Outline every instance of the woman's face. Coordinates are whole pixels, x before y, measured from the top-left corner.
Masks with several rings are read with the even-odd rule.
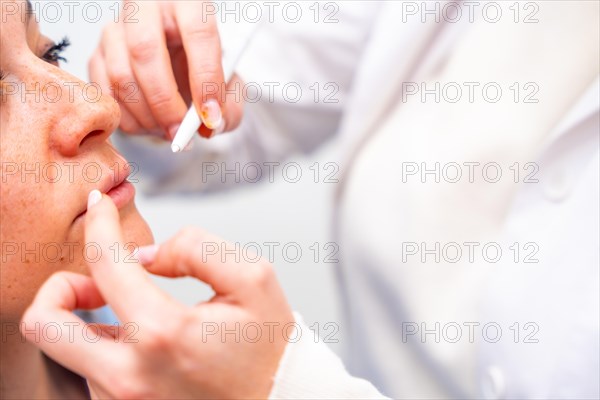
[[[49,275],[58,270],[68,270],[85,273],[87,269],[86,261],[94,262],[98,255],[96,246],[84,243],[84,218],[88,193],[93,189],[98,189],[112,197],[120,211],[121,221],[126,241],[138,245],[146,245],[152,242],[151,232],[133,204],[134,191],[129,183],[122,183],[128,174],[128,165],[107,140],[118,124],[120,116],[118,105],[108,93],[101,93],[95,86],[87,85],[59,68],[60,47],[41,34],[33,15],[28,14],[28,4],[22,0],[0,0],[1,11],[0,28],[0,69],[2,76],[0,91],[0,156],[1,164],[0,221],[1,265],[0,271],[1,303],[0,317],[2,321],[18,320],[41,284]],[[125,257],[129,251],[114,245],[114,257]]]

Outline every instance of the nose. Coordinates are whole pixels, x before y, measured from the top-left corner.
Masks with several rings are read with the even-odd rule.
[[[45,76],[47,92],[53,91],[53,94],[45,96],[53,99],[53,104],[45,104],[50,123],[50,146],[65,157],[72,157],[95,148],[98,145],[106,142],[108,138],[117,127],[120,119],[120,109],[110,93],[103,93],[98,85],[86,83],[57,68],[49,66],[52,70],[52,74]]]

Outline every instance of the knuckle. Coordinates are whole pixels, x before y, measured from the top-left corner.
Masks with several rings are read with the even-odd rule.
[[[223,102],[222,85],[218,83],[220,75],[216,67],[206,65],[206,67],[200,67],[201,71],[193,74],[191,82],[192,82],[192,93],[195,101],[205,102],[210,97],[216,98],[221,103]]]
[[[149,382],[146,382],[142,379],[127,377],[127,379],[118,378],[111,382],[112,390],[114,398],[117,398],[127,400],[135,400],[149,398],[153,395]]]
[[[247,278],[249,282],[252,286],[256,288],[265,289],[270,286],[274,278],[274,272],[272,266],[268,262],[262,261],[248,268],[248,273]]]
[[[198,318],[193,312],[183,312],[178,314],[178,318],[174,319],[174,323],[173,330],[177,336],[181,340],[179,342],[183,345],[192,344],[196,341],[198,332],[197,331],[197,327],[203,323]]]
[[[218,83],[216,83],[218,75],[220,77],[221,66],[218,64],[206,63],[198,66],[198,71],[193,73],[193,77],[197,85],[200,85],[200,89],[205,90],[209,88],[218,90],[220,88]]]
[[[67,278],[69,274],[67,271],[59,271],[54,273],[49,277],[44,286],[51,287],[61,287],[63,293],[67,293],[66,289],[70,289],[70,285]]]
[[[182,27],[182,33],[183,39],[189,42],[196,44],[199,42],[215,41],[218,45],[219,42],[214,40],[219,37],[214,24],[215,21],[209,20],[202,24],[197,24],[189,25]]]
[[[147,102],[150,107],[157,110],[161,111],[160,114],[163,114],[165,107],[169,106],[173,98],[174,98],[172,94],[164,90],[158,90],[153,93],[146,98]]]
[[[216,98],[221,104],[225,100],[223,96],[224,86],[223,78],[219,64],[205,63],[196,67],[197,69],[191,75],[190,82],[194,101],[204,102],[211,97]]]
[[[141,63],[145,63],[151,60],[155,57],[158,52],[158,45],[159,41],[155,40],[152,38],[143,38],[143,37],[133,41],[129,46],[129,50],[131,58],[136,62]]]
[[[196,248],[201,241],[203,236],[203,232],[199,228],[193,227],[184,227],[175,238],[173,249],[183,263],[184,266],[194,261],[193,252],[189,250]]]
[[[112,67],[107,70],[107,74],[110,82],[116,85],[120,88],[122,88],[129,83],[134,82],[134,78],[132,72],[126,68],[120,67]]]
[[[172,331],[167,324],[161,325],[154,323],[148,323],[143,326],[144,333],[138,344],[146,351],[151,352],[163,352],[167,351],[172,347],[173,337]]]

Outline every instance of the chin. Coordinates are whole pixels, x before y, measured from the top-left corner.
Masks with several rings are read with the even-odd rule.
[[[119,250],[120,260],[129,259],[126,255],[136,247],[149,245],[154,243],[154,239],[151,231],[148,225],[139,212],[133,202],[120,210],[120,223],[123,237],[123,241]],[[71,264],[65,269],[70,271],[88,275],[90,274],[88,265],[82,257]],[[81,241],[83,245],[83,233],[82,231]]]

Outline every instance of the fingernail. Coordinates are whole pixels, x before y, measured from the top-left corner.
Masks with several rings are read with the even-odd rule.
[[[210,137],[212,138],[219,135],[223,133],[225,128],[225,121],[226,120],[222,119],[220,124],[212,130],[211,135]]]
[[[135,252],[134,258],[135,256],[140,264],[148,264],[152,263],[155,259],[160,245],[153,244],[155,245],[143,246],[139,247]]]
[[[89,209],[96,204],[99,203],[102,198],[102,193],[98,190],[94,189],[89,193],[88,198],[88,204],[87,208]]]
[[[210,99],[202,105],[200,112],[200,116],[204,125],[209,129],[213,130],[221,124],[223,119],[221,110],[218,102],[214,99]]]

